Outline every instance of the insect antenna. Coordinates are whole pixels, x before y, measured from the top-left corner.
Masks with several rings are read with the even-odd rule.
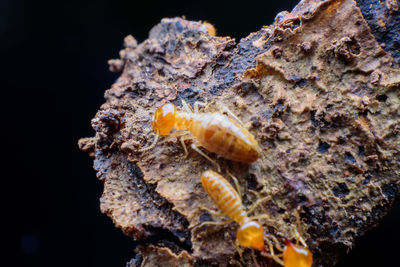
[[[155,147],[157,143],[159,136],[158,130],[157,132],[154,139],[153,143],[149,146],[138,150],[138,152],[142,152],[147,151]]]

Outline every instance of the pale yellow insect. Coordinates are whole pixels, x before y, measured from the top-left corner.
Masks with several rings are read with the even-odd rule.
[[[194,136],[199,146],[202,146],[209,151],[216,153],[227,159],[239,162],[251,163],[257,160],[261,156],[261,151],[255,138],[248,130],[226,116],[219,113],[202,113],[196,112],[192,112],[177,110],[173,104],[167,103],[157,109],[151,121],[152,129],[159,135],[168,135],[173,128],[180,130],[187,130]],[[196,146],[192,145],[193,148],[199,151]],[[152,148],[155,144],[145,150]]]
[[[201,179],[204,189],[223,214],[228,216],[240,225],[240,226],[237,232],[237,240],[240,245],[247,247],[251,247],[259,250],[265,252],[263,227],[257,222],[248,217],[239,195],[227,180],[223,176],[213,171],[209,170],[202,173]]]
[[[213,171],[209,170],[202,173],[201,179],[204,189],[222,213],[238,223],[240,227],[237,231],[237,242],[242,246],[254,248],[260,251],[261,255],[272,258],[277,262],[286,267],[311,267],[313,258],[311,253],[304,241],[296,231],[298,237],[304,245],[293,244],[293,243],[286,239],[284,250],[280,247],[279,243],[275,237],[269,235],[265,235],[261,224],[253,219],[269,217],[264,215],[259,216],[249,217],[242,203],[239,193],[232,186],[223,176]],[[282,251],[282,254],[275,254],[272,244],[265,238],[267,236],[275,241],[278,250]],[[206,222],[202,224],[224,224],[228,222]],[[249,210],[254,210],[257,205],[264,200],[260,199]],[[269,246],[269,250],[271,254],[267,253],[264,241],[265,239]]]

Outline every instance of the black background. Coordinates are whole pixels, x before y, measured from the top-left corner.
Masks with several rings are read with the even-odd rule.
[[[238,39],[271,23],[278,12],[292,9],[298,1],[293,0],[273,1],[102,1],[4,1],[0,3],[0,36],[2,127],[3,138],[2,153],[8,159],[2,172],[3,185],[2,218],[9,226],[3,228],[7,250],[11,249],[12,266],[123,266],[133,255],[134,242],[111,224],[111,220],[99,211],[99,200],[102,190],[102,183],[97,180],[89,156],[78,150],[77,142],[80,137],[94,136],[94,132],[90,126],[90,121],[104,100],[102,95],[118,76],[108,71],[107,59],[117,58],[125,35],[132,34],[140,42],[147,38],[148,31],[164,17],[183,16],[192,20],[207,20],[215,25],[220,35],[229,35]],[[397,243],[400,237],[400,206],[398,202],[389,216],[385,218],[379,227],[358,240],[357,246],[347,257],[343,257],[339,266],[384,266],[397,261]]]

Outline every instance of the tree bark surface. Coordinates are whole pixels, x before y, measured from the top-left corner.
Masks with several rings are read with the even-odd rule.
[[[245,205],[249,206],[260,197],[266,198],[263,204],[255,210],[254,215],[269,214],[269,219],[261,220],[267,233],[276,236],[283,246],[284,237],[296,241],[295,229],[300,232],[314,255],[314,266],[333,266],[339,256],[354,246],[355,238],[362,235],[386,214],[399,191],[400,162],[400,71],[396,61],[390,53],[399,58],[395,40],[399,40],[399,35],[379,34],[380,28],[372,28],[379,42],[375,38],[356,3],[351,0],[303,0],[290,12],[280,12],[272,26],[266,26],[237,43],[229,37],[212,36],[209,25],[180,18],[164,19],[150,31],[149,38],[139,45],[132,36],[125,37],[125,48],[120,52],[121,58],[110,61],[110,69],[122,74],[105,94],[106,100],[92,121],[96,136],[79,140],[80,148],[94,157],[94,167],[100,180],[104,182],[104,191],[100,200],[102,212],[108,215],[123,232],[138,241],[137,254],[127,265],[136,266],[254,266],[250,249],[244,249],[241,259],[235,246],[237,224],[192,228],[208,220],[218,221],[225,219],[205,212],[201,207],[216,208],[201,186],[200,175],[205,169],[214,169],[213,165],[190,148],[186,159],[180,141],[174,136],[161,137],[154,149],[143,152],[139,150],[150,145],[154,138],[149,120],[156,108],[169,101],[180,107],[182,99],[190,104],[199,101],[208,102],[207,112],[219,112],[222,106],[229,108],[254,135],[263,151],[262,156],[253,164],[242,164],[223,159],[212,153],[205,152],[220,164],[226,178],[228,170],[239,179]],[[386,30],[399,25],[397,1],[386,2],[385,6],[378,6],[385,16]],[[361,9],[371,26],[376,20],[366,8],[371,1],[360,1]],[[270,260],[256,254],[256,261],[261,265]],[[386,51],[378,44],[384,42]],[[258,197],[250,191],[260,192]],[[300,224],[296,219],[296,213],[300,218]]]

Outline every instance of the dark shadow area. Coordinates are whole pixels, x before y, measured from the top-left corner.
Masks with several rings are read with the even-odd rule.
[[[398,248],[397,242],[400,238],[400,233],[399,229],[400,221],[400,202],[398,199],[393,205],[391,212],[383,219],[377,228],[371,230],[356,241],[355,248],[347,255],[342,257],[337,266],[339,267],[352,266],[395,266],[396,258],[398,252]]]

